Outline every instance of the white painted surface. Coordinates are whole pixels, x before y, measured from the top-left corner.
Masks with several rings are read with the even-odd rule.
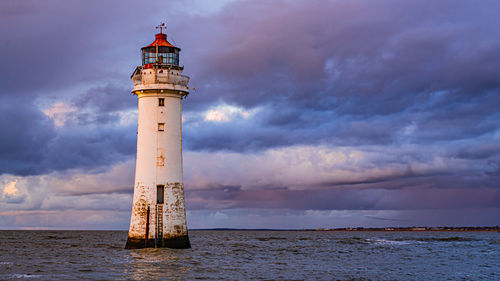
[[[168,182],[177,182],[182,183],[181,131],[181,97],[168,97],[163,94],[139,94],[138,101],[139,107],[136,173],[135,178],[137,183],[164,184]],[[163,166],[157,165],[157,158],[163,155],[165,158]],[[165,98],[165,107],[158,106],[158,98]],[[164,123],[165,131],[158,131],[158,123]]]

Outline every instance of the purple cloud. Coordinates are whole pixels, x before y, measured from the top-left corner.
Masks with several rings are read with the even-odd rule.
[[[3,1],[0,5],[0,47],[2,87],[0,91],[0,177],[1,189],[17,176],[27,191],[14,200],[0,202],[0,213],[16,205],[16,211],[41,211],[35,216],[53,216],[45,211],[69,208],[61,202],[68,199],[81,209],[91,209],[119,193],[124,203],[130,191],[113,171],[123,163],[133,161],[136,141],[135,97],[130,95],[130,73],[140,61],[139,48],[151,42],[156,22],[168,19],[168,37],[182,48],[181,61],[196,90],[184,103],[184,136],[187,206],[193,212],[217,225],[222,221],[208,215],[219,211],[244,217],[241,210],[270,210],[286,217],[286,209],[301,213],[289,216],[297,218],[310,211],[325,221],[332,218],[320,212],[356,210],[356,221],[367,223],[397,210],[402,217],[392,214],[387,218],[415,222],[433,210],[450,220],[450,209],[462,214],[466,208],[477,211],[466,222],[482,217],[493,223],[500,219],[490,211],[499,209],[500,142],[500,82],[500,40],[496,35],[500,25],[496,12],[500,7],[498,2],[436,1],[284,1],[235,1],[204,13],[205,6],[192,7],[194,2],[154,2],[147,5],[132,2],[108,1],[101,3],[74,2],[70,5],[63,1],[27,2]],[[133,174],[132,164],[119,171],[129,176]],[[86,185],[76,179],[83,176],[93,184]],[[45,192],[36,193],[32,186],[38,186]],[[126,205],[112,206],[124,212]],[[44,194],[52,195],[53,201],[45,199]]]

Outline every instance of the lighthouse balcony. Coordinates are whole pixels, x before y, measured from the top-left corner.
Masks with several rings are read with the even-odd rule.
[[[170,84],[178,86],[187,87],[189,81],[189,77],[181,74],[181,70],[173,68],[150,68],[146,69],[142,67],[137,67],[133,73],[131,77],[134,83],[134,87],[143,86],[154,84]]]

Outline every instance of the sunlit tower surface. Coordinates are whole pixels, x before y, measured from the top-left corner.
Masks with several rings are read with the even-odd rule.
[[[132,93],[138,97],[138,114],[137,151],[133,205],[127,242],[125,248],[129,249],[151,247],[190,248],[186,220],[183,179],[182,152],[182,99],[189,94],[188,84],[189,77],[182,75],[183,67],[179,65],[179,57],[180,49],[167,41],[167,35],[162,32],[166,25],[162,24],[157,27],[160,31],[155,37],[154,43],[142,48],[142,66],[137,66],[131,77],[134,85]]]

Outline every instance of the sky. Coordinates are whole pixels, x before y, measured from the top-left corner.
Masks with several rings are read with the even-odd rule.
[[[500,27],[499,1],[429,0],[408,1],[386,0],[281,0],[85,1],[8,1],[0,1],[0,229],[128,229],[132,204],[136,148],[137,98],[130,93],[133,86],[130,75],[140,62],[140,48],[154,41],[155,26],[166,21],[168,40],[181,48],[180,61],[194,89],[183,103],[183,140],[185,192],[188,228],[317,228],[411,226],[491,226],[500,224]]]

